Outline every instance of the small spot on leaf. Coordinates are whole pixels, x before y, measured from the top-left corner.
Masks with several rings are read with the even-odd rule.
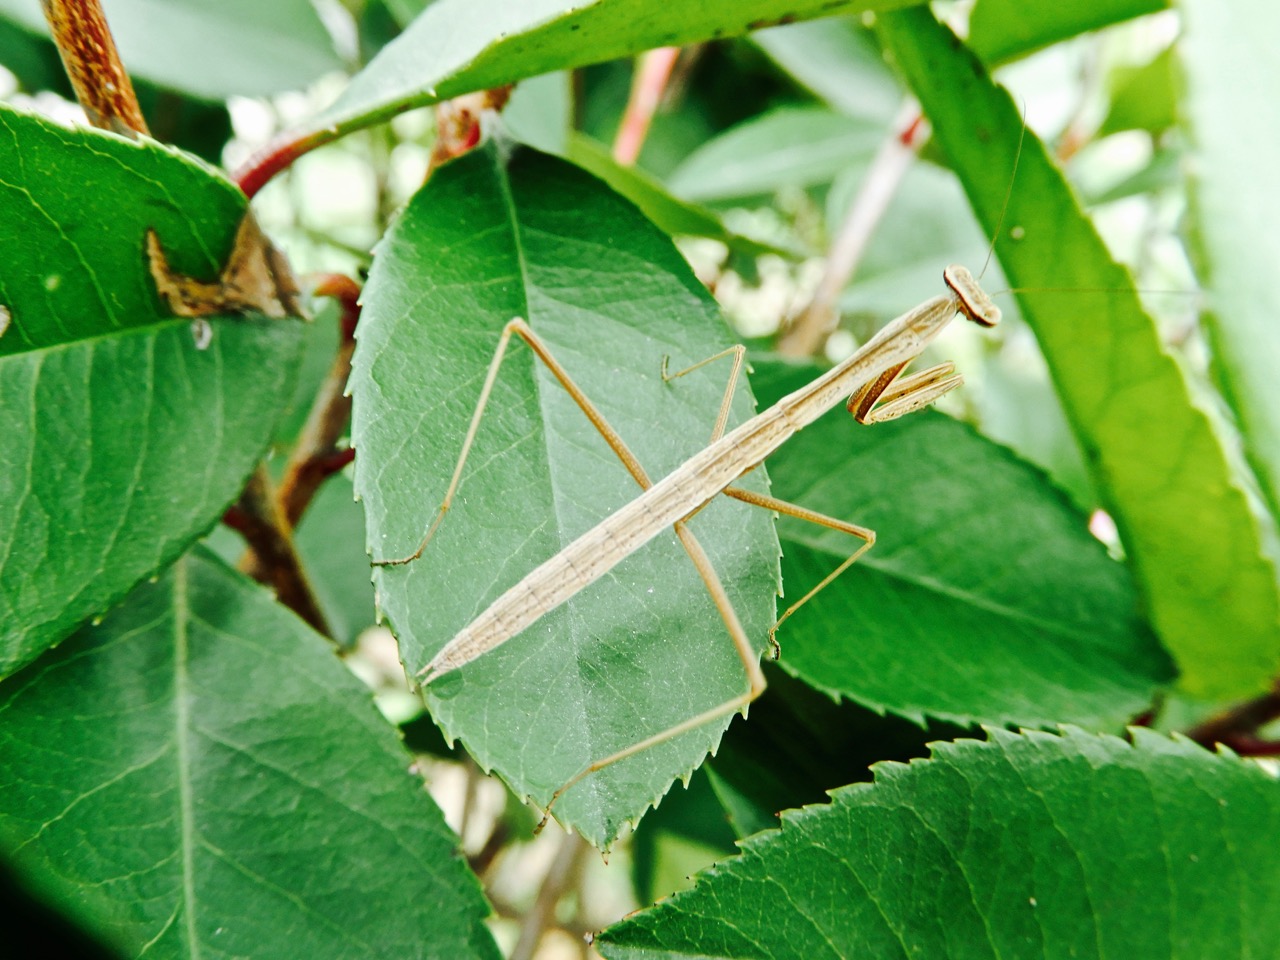
[[[192,323],[191,329],[194,343],[197,350],[203,351],[210,345],[213,335],[213,329],[210,323],[206,320],[202,318],[197,318]]]

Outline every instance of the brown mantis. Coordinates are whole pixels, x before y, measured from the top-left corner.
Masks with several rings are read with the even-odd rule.
[[[425,684],[463,666],[504,643],[599,578],[666,528],[672,526],[709,592],[729,632],[748,679],[746,692],[587,765],[553,793],[549,806],[584,777],[668,739],[745,708],[763,692],[766,683],[756,653],[706,552],[686,523],[720,493],[750,504],[830,527],[863,540],[860,547],[807,594],[791,605],[769,631],[772,645],[777,627],[874,544],[875,534],[871,530],[766,496],[730,486],[756,467],[789,438],[847,397],[847,407],[860,423],[885,422],[923,407],[963,382],[949,362],[903,378],[904,370],[957,314],[987,328],[998,323],[1000,312],[965,268],[951,265],[943,273],[949,293],[930,299],[893,320],[851,357],[726,434],[729,406],[743,362],[744,348],[734,347],[670,376],[663,370],[664,380],[676,379],[724,355],[733,356],[733,368],[709,445],[654,484],[628,447],[525,321],[517,318],[507,322],[492,358],[445,497],[417,549],[406,558],[375,561],[376,565],[402,565],[417,559],[435,534],[458,493],[465,464],[512,335],[520,337],[557,378],[644,491],[513,585],[440,650],[419,674]]]

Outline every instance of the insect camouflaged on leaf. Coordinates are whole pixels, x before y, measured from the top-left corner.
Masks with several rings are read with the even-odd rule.
[[[408,558],[375,560],[375,565],[404,565],[417,559],[435,534],[459,489],[464,466],[512,335],[520,337],[557,378],[645,491],[509,588],[436,654],[419,673],[425,683],[459,668],[503,644],[606,573],[669,526],[673,527],[712,597],[730,633],[750,684],[747,692],[589,764],[553,793],[549,806],[585,776],[664,741],[746,707],[763,692],[766,683],[754,649],[706,553],[686,522],[719,494],[839,530],[863,540],[862,545],[832,573],[786,611],[770,631],[770,642],[778,626],[875,543],[873,531],[766,496],[730,487],[732,483],[761,464],[789,438],[843,400],[860,423],[885,422],[925,406],[963,382],[949,362],[900,380],[903,371],[958,314],[986,328],[997,324],[1001,313],[965,267],[950,266],[943,272],[949,294],[937,296],[894,319],[850,358],[723,436],[744,349],[730,348],[735,361],[711,443],[656,484],[652,483],[630,449],[525,321],[517,317],[506,324],[490,365],[444,500],[417,549]],[[704,365],[705,361],[663,379],[672,380]]]

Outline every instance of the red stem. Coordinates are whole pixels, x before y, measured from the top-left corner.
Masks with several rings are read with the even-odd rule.
[[[78,101],[93,126],[132,137],[148,132],[130,78],[121,61],[105,16],[98,0],[42,0],[42,5],[54,40]]]
[[[238,170],[233,175],[233,179],[248,198],[252,199],[260,189],[277,174],[288,167],[300,157],[318,147],[337,139],[338,133],[335,127],[324,131],[299,136],[296,131],[286,132],[273,140],[255,154]]]
[[[636,69],[628,103],[613,145],[613,157],[620,165],[632,166],[638,159],[653,119],[661,103],[674,66],[680,54],[679,47],[667,47],[649,51],[642,56]]]

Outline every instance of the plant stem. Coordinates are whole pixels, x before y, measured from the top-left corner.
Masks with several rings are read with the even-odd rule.
[[[351,398],[345,394],[355,342],[354,334],[360,311],[358,302],[360,288],[353,279],[339,274],[318,276],[313,295],[334,297],[342,307],[340,343],[326,379],[319,390],[284,471],[277,495],[282,514],[291,529],[297,525],[320,485],[325,479],[351,462],[354,451],[337,449],[337,442],[345,432],[351,410]]]
[[[628,102],[616,136],[612,151],[614,159],[621,165],[632,166],[638,159],[655,113],[661,103],[673,68],[680,54],[679,47],[667,47],[648,51],[640,57],[634,74]]]
[[[1268,693],[1234,707],[1204,722],[1188,731],[1186,735],[1191,739],[1210,749],[1221,743],[1245,755],[1268,754],[1267,750],[1250,749],[1266,742],[1256,738],[1256,730],[1280,717],[1280,689],[1274,689]]]
[[[575,834],[570,833],[565,836],[547,873],[534,905],[526,917],[517,942],[510,955],[510,960],[530,960],[550,923],[556,906],[576,876],[581,858],[586,849],[586,844]]]
[[[248,198],[252,199],[261,188],[277,174],[288,167],[296,160],[307,152],[331,141],[337,137],[336,131],[324,131],[318,134],[300,135],[294,132],[287,132],[274,139],[254,155],[238,170],[233,174],[232,178]]]
[[[492,831],[481,848],[475,855],[468,858],[468,865],[473,872],[483,880],[488,871],[500,853],[505,849],[508,842],[511,838],[511,830],[505,820],[499,819],[495,824]]]
[[[840,295],[853,275],[869,244],[870,239],[913,161],[919,146],[923,141],[925,127],[918,104],[909,99],[904,105],[894,126],[895,132],[884,141],[871,163],[858,194],[844,217],[826,260],[824,272],[811,300],[798,314],[790,327],[778,341],[777,351],[784,356],[810,356],[818,350],[837,320],[838,312],[836,306]]]
[[[332,638],[332,633],[303,570],[291,537],[291,531],[272,489],[271,481],[264,465],[259,464],[246,485],[237,504],[238,510],[233,514],[235,527],[242,533],[251,548],[240,561],[240,568],[258,580],[273,587],[278,599],[324,636]]]
[[[510,97],[515,85],[507,85],[464,95],[437,104],[435,109],[436,125],[436,137],[428,163],[427,177],[442,164],[471,150],[479,143],[483,132],[481,124],[482,117],[485,111],[502,111]]]
[[[354,347],[354,333],[360,310],[358,302],[360,288],[352,278],[337,274],[328,274],[317,277],[313,294],[337,298],[342,308],[340,345],[329,372],[317,394],[285,469],[278,491],[273,492],[264,467],[258,467],[229,522],[244,535],[249,547],[239,562],[239,568],[254,579],[275,586],[279,599],[325,635],[330,635],[328,626],[307,580],[292,542],[292,533],[323,481],[352,461],[354,450],[336,448],[350,418],[351,402],[345,393]]]
[[[133,138],[148,133],[130,78],[121,61],[99,0],[42,0],[42,6],[54,40],[78,101],[93,126]]]

